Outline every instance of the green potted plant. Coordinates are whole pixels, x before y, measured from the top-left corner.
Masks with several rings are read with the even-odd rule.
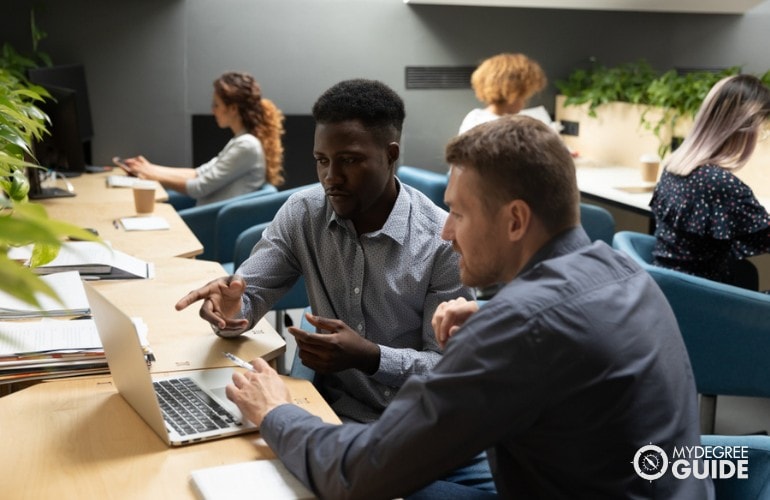
[[[34,56],[24,56],[7,43],[3,47],[0,56],[0,290],[31,304],[39,305],[34,294],[41,292],[55,298],[54,292],[29,268],[8,258],[8,250],[13,246],[34,245],[31,261],[32,267],[50,262],[57,254],[64,238],[71,237],[93,241],[98,239],[93,234],[78,226],[48,218],[44,206],[28,201],[29,184],[24,170],[28,168],[39,168],[34,162],[32,147],[33,142],[47,132],[48,117],[35,105],[45,99],[51,97],[46,90],[27,81],[25,75],[27,69],[38,66],[38,61],[50,65],[49,57],[38,50],[38,44],[46,35],[36,25],[33,10],[30,15]]]
[[[558,89],[565,97],[563,106],[587,105],[588,115],[596,119],[598,107],[611,102],[623,102],[645,106],[640,117],[640,125],[653,133],[658,140],[658,155],[663,158],[671,149],[672,141],[677,142],[677,125],[683,120],[693,119],[710,88],[723,77],[739,73],[742,68],[735,66],[718,71],[701,70],[681,74],[674,69],[659,74],[644,60],[608,68],[591,58],[589,67],[576,69],[566,79],[555,82]],[[761,77],[766,83],[770,82],[770,70]]]
[[[34,139],[39,139],[46,131],[47,117],[34,105],[48,95],[44,89],[19,79],[7,69],[0,68],[0,289],[31,304],[38,304],[34,293],[42,292],[54,297],[53,291],[46,286],[32,270],[10,259],[7,254],[11,246],[35,244],[30,265],[35,266],[50,262],[57,254],[63,238],[72,237],[91,240],[96,239],[91,233],[75,225],[48,218],[44,206],[27,201],[29,186],[25,172],[25,168],[39,168],[29,160],[32,156],[31,144]]]

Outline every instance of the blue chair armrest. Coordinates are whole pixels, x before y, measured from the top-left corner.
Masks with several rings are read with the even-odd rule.
[[[701,441],[703,446],[720,447],[724,450],[729,449],[736,450],[736,447],[745,447],[742,451],[746,451],[747,455],[748,477],[744,478],[735,477],[715,479],[714,483],[716,498],[722,500],[736,500],[770,498],[770,436],[762,435],[730,436],[722,435],[703,435]],[[731,457],[723,457],[735,463],[738,459]]]
[[[188,208],[194,207],[196,203],[195,199],[186,195],[173,190],[167,190],[168,198],[167,203],[171,204],[177,212],[178,211]]]

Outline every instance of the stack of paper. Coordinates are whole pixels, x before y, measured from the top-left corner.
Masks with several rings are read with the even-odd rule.
[[[90,318],[83,320],[48,320],[29,322],[0,322],[0,381],[32,380],[36,379],[78,374],[106,373],[108,371],[104,354],[95,324]]]
[[[49,317],[64,316],[76,316],[90,314],[90,308],[79,273],[75,271],[70,271],[43,276],[41,279],[49,285],[61,300],[61,303],[42,293],[37,293],[36,297],[40,305],[40,309],[20,300],[0,290],[0,319],[15,319],[45,316]]]
[[[66,320],[56,319],[45,319],[37,321],[0,321],[0,383],[44,379],[109,372],[104,352],[95,322],[91,319]],[[148,363],[153,359],[146,338],[147,326],[139,318],[131,318],[137,326],[141,344],[145,347]]]

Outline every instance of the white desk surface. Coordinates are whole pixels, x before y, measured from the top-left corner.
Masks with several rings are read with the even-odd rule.
[[[639,169],[631,167],[611,166],[592,166],[578,165],[576,170],[578,187],[581,193],[627,208],[646,215],[651,215],[649,204],[655,183],[642,181]]]
[[[582,194],[610,203],[623,209],[627,209],[643,215],[651,216],[649,204],[655,183],[641,181],[640,168],[620,166],[600,166],[584,160],[576,162],[576,171],[578,187]],[[758,201],[766,207],[770,207],[770,197],[758,197]]]

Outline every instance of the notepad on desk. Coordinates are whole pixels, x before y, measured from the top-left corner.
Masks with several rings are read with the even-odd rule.
[[[156,216],[148,216],[144,217],[140,216],[141,217],[129,217],[121,218],[120,221],[126,231],[142,231],[165,230],[171,229],[167,220],[162,217]]]
[[[138,177],[134,177],[125,175],[109,175],[106,180],[107,187],[123,187],[128,188],[133,187],[134,183],[140,180]]]
[[[278,460],[258,460],[195,470],[191,472],[191,479],[200,497],[205,500],[224,500],[242,497],[244,492],[259,492],[260,498],[267,498],[275,500],[292,499],[313,499],[317,498]]]
[[[118,279],[153,278],[155,273],[153,264],[134,257],[112,248],[104,243],[78,241],[63,243],[56,258],[47,264],[32,269],[37,273],[42,275],[54,273],[76,270],[86,279]],[[32,250],[31,246],[15,247],[10,250],[8,255],[12,260],[29,261]]]
[[[61,302],[41,292],[37,292],[35,296],[40,306],[39,308],[21,300],[5,292],[0,291],[0,319],[17,319],[39,317],[76,316],[90,314],[90,308],[79,272],[75,271],[70,271],[46,275],[41,278],[55,293]]]

